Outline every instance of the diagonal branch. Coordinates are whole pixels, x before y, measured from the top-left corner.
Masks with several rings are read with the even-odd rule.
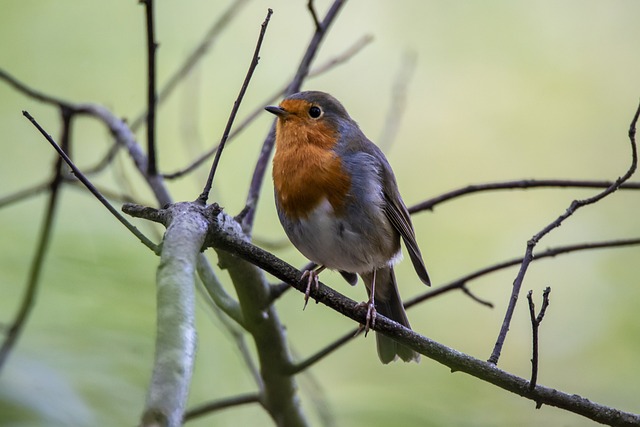
[[[82,173],[75,165],[67,155],[53,139],[40,125],[27,111],[23,111],[23,115],[32,122],[32,123],[47,140],[71,169],[76,176],[95,197],[106,207],[108,211],[146,246],[157,254],[158,247],[145,236],[133,225],[122,216]]]
[[[638,156],[635,138],[636,126],[640,113],[640,104],[631,122],[628,134],[631,148],[631,163],[626,173],[603,191],[589,198],[580,200],[574,200],[565,212],[535,235],[527,242],[525,254],[518,275],[514,281],[511,295],[502,325],[492,353],[488,361],[497,365],[502,348],[507,335],[518,297],[525,276],[529,266],[533,259],[533,250],[540,240],[574,214],[580,208],[596,203],[614,192],[626,181],[632,176],[637,167]]]
[[[640,415],[622,411],[596,403],[575,394],[570,394],[539,385],[532,390],[529,389],[529,381],[504,371],[491,363],[480,360],[447,347],[400,325],[379,314],[373,329],[384,334],[455,371],[460,371],[536,402],[564,409],[601,423],[619,426],[635,426],[640,424]],[[273,255],[253,245],[245,239],[241,230],[231,230],[226,226],[227,222],[221,222],[213,217],[210,223],[209,234],[204,245],[214,247],[219,252],[226,251],[259,267],[304,293],[307,285],[300,271]],[[312,297],[321,303],[361,324],[365,322],[366,310],[355,302],[320,282],[318,289],[312,288]],[[292,373],[300,371],[293,364],[289,369]]]
[[[268,9],[267,16],[262,24],[257,43],[253,55],[252,60],[237,98],[235,101],[222,137],[217,149],[215,157],[211,167],[207,181],[203,190],[197,200],[200,204],[205,205],[207,201],[212,185],[214,176],[223,150],[239,108],[252,76],[259,62],[259,54],[269,21],[273,12],[273,9]]]

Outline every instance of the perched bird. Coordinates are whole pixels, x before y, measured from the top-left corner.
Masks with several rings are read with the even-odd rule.
[[[407,209],[400,195],[392,169],[381,150],[367,138],[339,101],[327,93],[316,91],[295,93],[283,100],[279,106],[269,106],[264,109],[277,116],[276,133],[276,150],[273,161],[273,176],[277,213],[287,236],[301,253],[320,267],[316,270],[308,270],[304,274],[308,281],[305,299],[305,306],[313,283],[318,287],[318,274],[325,268],[337,270],[353,285],[357,282],[356,274],[363,278],[370,298],[364,304],[367,308],[366,332],[374,325],[377,312],[409,328],[409,323],[397,287],[393,266],[401,257],[400,238],[404,241],[410,258],[419,277],[427,286],[430,282]],[[389,363],[399,356],[403,361],[419,360],[419,354],[381,334],[376,334],[378,354],[382,363]]]

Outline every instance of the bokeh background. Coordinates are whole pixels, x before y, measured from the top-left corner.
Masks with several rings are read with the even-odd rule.
[[[349,62],[305,83],[304,88],[328,91],[340,99],[372,140],[379,139],[390,116],[401,113],[398,136],[385,148],[407,205],[471,183],[529,178],[616,179],[630,164],[627,130],[640,96],[640,57],[638,53],[640,4],[636,1],[403,1],[354,1],[347,3],[324,43],[315,65],[330,59],[367,34],[375,40]],[[152,364],[155,313],[154,278],[157,260],[85,192],[69,188],[64,190],[37,304],[23,336],[0,377],[0,426],[59,426],[134,425],[141,411]],[[530,326],[524,294],[533,288],[539,306],[543,287],[552,286],[551,305],[541,327],[539,383],[628,411],[640,412],[640,323],[637,316],[640,297],[640,247],[575,253],[535,263],[530,269],[500,363],[501,368],[528,378],[530,370]],[[592,421],[547,406],[536,411],[533,403],[425,359],[419,364],[379,364],[373,337],[355,340],[298,378],[303,408],[314,425],[359,426],[593,426]],[[0,67],[34,88],[71,101],[100,103],[130,120],[144,109],[146,88],[144,11],[135,1],[4,1],[0,18]],[[249,1],[196,69],[157,113],[160,170],[172,172],[218,141],[248,65],[267,6],[274,9],[257,70],[239,114],[240,120],[292,77],[314,28],[304,0]],[[549,189],[479,194],[462,198],[414,216],[417,234],[436,287],[483,266],[524,254],[526,240],[563,212],[573,199],[591,196],[596,190]],[[487,309],[460,293],[451,293],[408,311],[415,331],[484,360],[489,357],[516,272],[515,268],[473,282],[470,289],[496,306]],[[0,81],[0,197],[43,182],[50,176],[55,157],[50,147],[20,113],[27,108],[54,137],[61,128],[56,110],[26,98]],[[41,195],[0,210],[0,322],[10,322],[21,298],[47,198]],[[199,349],[190,405],[256,389],[222,326],[198,303]],[[230,2],[157,1],[158,77],[161,86]],[[541,242],[539,249],[566,244],[632,237],[640,235],[640,198],[635,191],[620,192],[580,211]],[[252,169],[273,117],[264,113],[225,150],[213,197],[233,215],[242,209]],[[350,320],[314,303],[303,312],[301,294],[291,291],[276,303],[296,355],[307,356],[354,326]],[[106,130],[94,120],[81,119],[74,128],[74,153],[79,165],[93,165],[111,144]],[[275,214],[270,183],[267,179],[258,212],[254,238],[261,245],[286,243]],[[151,196],[122,153],[113,171],[93,178],[102,186],[115,189],[126,185],[140,201],[153,204]],[[190,423],[194,426],[271,425],[266,413],[255,405],[226,410]],[[205,169],[169,184],[175,200],[194,200],[203,184]],[[424,291],[407,261],[398,268],[402,296],[408,298]],[[322,280],[357,300],[366,298],[362,286],[351,288],[330,272]],[[405,110],[390,108],[400,75],[408,78]],[[275,252],[295,266],[306,261],[286,244]],[[321,17],[331,2],[317,1]],[[407,68],[407,57],[416,60],[412,73]],[[149,234],[161,231],[139,222]]]

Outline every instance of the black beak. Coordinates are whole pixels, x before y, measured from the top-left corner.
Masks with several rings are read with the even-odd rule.
[[[279,117],[283,117],[289,113],[281,107],[279,106],[268,106],[264,108],[266,109],[265,110]]]

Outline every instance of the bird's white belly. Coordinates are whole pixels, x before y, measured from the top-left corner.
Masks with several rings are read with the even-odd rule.
[[[381,230],[373,230],[369,233],[356,232],[349,222],[342,218],[336,216],[330,203],[325,198],[306,219],[294,222],[285,227],[288,236],[299,251],[313,262],[331,269],[357,273],[371,272],[375,269],[393,264],[399,260],[400,252],[395,253],[391,248],[392,242],[389,238],[390,250],[380,251],[380,241],[373,242],[373,236]]]

